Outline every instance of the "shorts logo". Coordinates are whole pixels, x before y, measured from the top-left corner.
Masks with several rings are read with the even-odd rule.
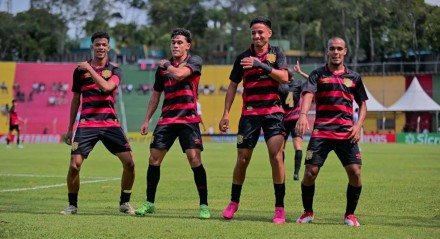
[[[237,135],[237,144],[242,144],[244,139],[244,136],[242,135]]]
[[[308,160],[312,159],[313,155],[313,151],[311,150],[307,150],[305,159]]]
[[[78,149],[79,145],[79,143],[77,142],[72,142],[71,149],[71,151],[74,151]]]
[[[201,144],[201,139],[197,138],[195,140],[194,138],[194,143],[198,145]]]

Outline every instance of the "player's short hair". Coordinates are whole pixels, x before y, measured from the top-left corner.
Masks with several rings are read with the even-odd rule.
[[[175,36],[180,35],[184,36],[185,37],[187,42],[190,43],[191,43],[192,39],[192,35],[190,31],[186,29],[182,28],[177,28],[173,30],[171,34],[171,38],[172,40]]]
[[[95,39],[101,38],[105,38],[109,41],[110,41],[110,37],[108,33],[107,32],[99,31],[97,32],[96,32],[92,35],[91,40],[92,44],[93,43]]]
[[[249,27],[251,28],[254,24],[261,23],[265,25],[270,29],[271,29],[271,22],[269,18],[261,16],[257,17],[251,20],[250,25]]]

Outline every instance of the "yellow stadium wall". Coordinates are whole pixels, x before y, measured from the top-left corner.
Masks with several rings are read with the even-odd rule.
[[[398,76],[367,76],[362,78],[363,81],[366,87],[378,102],[379,102],[386,107],[388,107],[395,103],[406,91],[405,86],[405,78],[402,74]],[[368,132],[378,132],[382,131],[377,127],[377,119],[380,118],[381,120],[384,115],[387,119],[391,119],[395,118],[395,131],[400,133],[405,123],[405,114],[401,112],[396,113],[392,112],[381,113],[373,112],[368,112],[366,120],[364,125],[364,129]]]
[[[225,98],[225,93],[220,92],[219,90],[221,86],[227,87],[230,81],[229,76],[233,66],[213,65],[209,65],[207,66],[203,66],[201,79],[199,85],[214,85],[216,90],[212,95],[199,94],[199,101],[202,107],[202,118],[207,129],[211,126],[213,127],[215,133],[220,133],[218,126],[220,120],[223,114]],[[242,102],[242,97],[240,94],[236,94],[235,99],[230,111],[230,131],[233,133],[237,133],[238,129],[238,122],[241,114]]]
[[[5,82],[8,89],[8,92],[0,92],[0,108],[3,108],[7,103],[10,107],[11,106],[11,102],[13,98],[13,85],[15,77],[16,62],[0,62],[0,83]],[[8,129],[8,123],[9,125],[8,119],[6,114],[0,113],[0,134],[4,134],[7,133]]]

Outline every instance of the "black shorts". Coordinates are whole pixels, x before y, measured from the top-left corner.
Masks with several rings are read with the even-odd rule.
[[[262,129],[264,135],[265,141],[266,141],[273,136],[282,134],[284,138],[286,133],[283,122],[283,113],[275,114],[260,116],[241,116],[239,123],[237,138],[237,148],[245,148],[252,149],[256,146]]]
[[[312,137],[309,142],[305,158],[305,164],[313,164],[322,167],[330,151],[334,150],[339,159],[344,167],[351,164],[357,164],[362,165],[361,155],[357,143],[353,143],[349,140],[337,140],[322,138],[318,138]]]
[[[131,148],[125,135],[121,127],[99,127],[95,128],[89,127],[85,128],[79,127],[76,131],[74,139],[72,143],[72,147],[71,152],[72,155],[79,154],[87,158],[89,154],[99,140],[103,143],[106,148],[113,154],[124,152],[131,151]]]
[[[153,133],[152,139],[150,144],[150,148],[160,149],[164,149],[169,150],[173,144],[177,137],[180,143],[181,148],[184,153],[188,149],[199,149],[203,152],[203,146],[200,128],[198,123],[193,123],[191,124],[175,124],[161,125],[157,125]]]
[[[9,127],[9,131],[17,130],[15,131],[20,132],[19,125],[10,125]]]
[[[287,140],[289,136],[290,134],[292,138],[292,139],[298,137],[302,138],[303,137],[297,134],[295,129],[297,121],[298,120],[291,120],[289,121],[284,121],[284,126],[286,130],[285,140]]]

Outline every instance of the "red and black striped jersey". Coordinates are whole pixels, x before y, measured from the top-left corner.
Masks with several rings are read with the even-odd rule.
[[[184,62],[177,64],[170,60],[171,64],[175,67],[187,67],[192,71],[191,75],[180,81],[175,80],[172,75],[165,70],[160,68],[156,70],[155,82],[153,88],[155,91],[164,92],[164,100],[162,106],[162,112],[157,124],[159,125],[174,124],[200,123],[200,117],[197,113],[197,92],[201,74],[202,64],[202,60],[199,56],[195,55],[194,56],[188,55]]]
[[[230,80],[239,84],[243,79],[243,86],[244,90],[242,96],[243,100],[242,115],[265,115],[277,113],[285,113],[281,105],[281,99],[278,90],[280,83],[273,79],[267,74],[265,74],[263,69],[259,68],[244,69],[240,64],[240,62],[243,58],[252,56],[259,58],[260,61],[271,66],[276,69],[288,69],[286,58],[280,47],[269,46],[268,52],[262,55],[257,55],[252,44],[249,49],[238,55],[234,63],[230,76]]]
[[[117,91],[117,87],[112,92],[104,93],[93,80],[90,73],[76,68],[73,74],[73,79],[72,92],[80,93],[82,97],[81,102],[81,112],[78,127],[120,127],[115,107],[115,99]],[[121,69],[109,63],[108,63],[103,67],[93,69],[107,81],[113,81],[118,86],[122,77]]]
[[[315,70],[310,74],[309,79],[303,93],[310,92],[314,94],[316,106],[316,115],[312,137],[336,139],[341,140],[347,139],[350,134],[348,129],[353,126],[353,101],[355,101],[360,105],[368,99],[363,82],[359,74],[345,67],[345,71],[339,74],[330,71],[326,65]]]
[[[286,84],[280,84],[279,91],[283,108],[285,112],[284,115],[284,122],[292,121],[294,120],[298,120],[301,106],[301,94],[302,90],[306,83],[300,80],[292,79]]]
[[[9,111],[9,125],[19,125],[19,118],[15,107],[12,107]]]

